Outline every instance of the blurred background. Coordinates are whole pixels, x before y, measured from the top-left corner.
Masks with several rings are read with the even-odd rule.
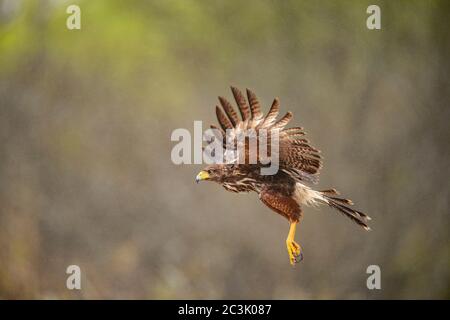
[[[28,1],[0,0],[0,298],[75,299],[108,298],[178,299],[219,298],[335,299],[450,298],[449,186],[450,168],[449,47],[450,1],[199,1],[189,0],[143,1],[96,0],[86,1]],[[203,120],[205,125],[215,122],[214,108],[219,94],[231,98],[230,85],[253,89],[267,110],[275,96],[280,97],[283,111],[294,111],[293,125],[304,126],[312,143],[326,156],[319,189],[335,187],[373,217],[369,234],[329,208],[307,209],[296,238],[304,250],[305,260],[292,269],[285,248],[288,223],[260,203],[256,194],[232,194],[213,184],[195,184],[194,178],[202,165],[174,165],[170,159],[172,131],[177,128],[193,129],[193,120]],[[82,274],[82,291],[66,289],[66,266],[79,264]],[[381,267],[382,290],[366,289],[366,267],[375,263]],[[74,3],[81,7],[81,30],[66,29],[66,7]],[[380,5],[382,30],[366,29],[367,8],[371,3]]]

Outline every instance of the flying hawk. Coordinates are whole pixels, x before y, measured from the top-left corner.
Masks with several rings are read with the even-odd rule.
[[[236,141],[237,135],[256,132],[256,139],[260,142],[259,132],[265,130],[268,135],[277,130],[278,144],[278,154],[279,169],[274,175],[261,175],[261,169],[268,164],[262,164],[258,155],[256,163],[248,161],[254,151],[246,145],[244,149],[245,156],[244,161],[237,162],[235,157],[227,162],[210,165],[203,169],[196,177],[196,181],[207,180],[221,184],[226,190],[234,192],[248,192],[253,191],[258,193],[260,200],[268,207],[288,220],[290,227],[286,242],[290,263],[294,265],[303,259],[302,247],[294,241],[296,228],[302,217],[302,206],[314,206],[320,204],[325,204],[339,211],[366,230],[371,230],[367,224],[371,217],[350,207],[353,203],[348,199],[337,197],[339,193],[334,189],[316,191],[307,185],[318,182],[319,171],[322,165],[320,151],[315,148],[304,138],[305,132],[301,127],[284,128],[292,118],[293,113],[289,112],[277,121],[280,106],[279,99],[275,98],[268,113],[263,115],[258,99],[253,92],[247,89],[247,99],[236,87],[231,87],[232,92],[238,106],[242,120],[238,116],[230,102],[222,97],[218,97],[223,110],[216,105],[216,114],[221,128],[212,125],[211,128],[219,131],[222,137],[232,137],[223,141],[223,147],[228,151],[235,152],[239,145]],[[271,139],[266,139],[268,146],[272,143]],[[244,142],[249,143],[248,137]]]

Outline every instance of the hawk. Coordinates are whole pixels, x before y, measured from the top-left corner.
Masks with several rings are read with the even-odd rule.
[[[305,137],[305,130],[300,127],[285,128],[294,115],[288,111],[284,116],[277,120],[280,107],[279,99],[275,98],[267,115],[262,113],[260,104],[256,96],[251,90],[247,89],[247,100],[242,92],[235,87],[231,87],[232,92],[240,113],[241,120],[229,100],[219,96],[219,101],[223,110],[216,105],[216,114],[220,127],[210,126],[219,132],[225,152],[236,152],[238,147],[242,147],[242,141],[238,143],[236,137],[241,134],[247,137],[244,141],[244,161],[237,161],[236,157],[224,162],[212,164],[200,171],[196,177],[196,181],[206,180],[218,183],[230,192],[255,192],[259,195],[259,199],[268,207],[288,220],[290,225],[286,245],[291,265],[295,264],[303,259],[303,251],[300,245],[294,240],[296,229],[303,215],[302,207],[323,204],[330,206],[338,211],[366,230],[371,230],[367,224],[370,217],[363,212],[350,208],[353,204],[351,200],[339,197],[339,193],[334,188],[320,191],[314,190],[310,185],[318,182],[319,171],[322,166],[322,158],[319,150],[313,147]],[[248,147],[250,132],[256,132],[255,139],[261,142],[261,137],[257,134],[263,131],[268,134],[277,131],[278,147],[277,153],[278,159],[278,169],[275,174],[265,175],[260,172],[265,165],[257,154],[256,161],[250,162],[249,159],[256,151]],[[267,146],[274,142],[270,139],[266,139]]]

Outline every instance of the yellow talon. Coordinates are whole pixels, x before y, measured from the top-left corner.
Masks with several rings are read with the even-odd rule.
[[[301,261],[302,259],[302,250],[300,245],[294,241],[292,241],[286,240],[286,243],[289,256],[291,265],[293,265],[296,263]]]
[[[290,226],[290,228],[288,236],[286,240],[286,244],[289,257],[291,265],[295,265],[295,263],[299,262],[303,259],[302,254],[302,250],[300,245],[294,241],[296,226],[297,222],[292,222]]]

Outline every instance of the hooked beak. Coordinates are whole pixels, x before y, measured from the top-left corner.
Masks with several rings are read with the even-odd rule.
[[[196,181],[197,183],[202,180],[206,180],[210,178],[210,174],[209,176],[208,172],[204,171],[200,171],[196,177]]]

